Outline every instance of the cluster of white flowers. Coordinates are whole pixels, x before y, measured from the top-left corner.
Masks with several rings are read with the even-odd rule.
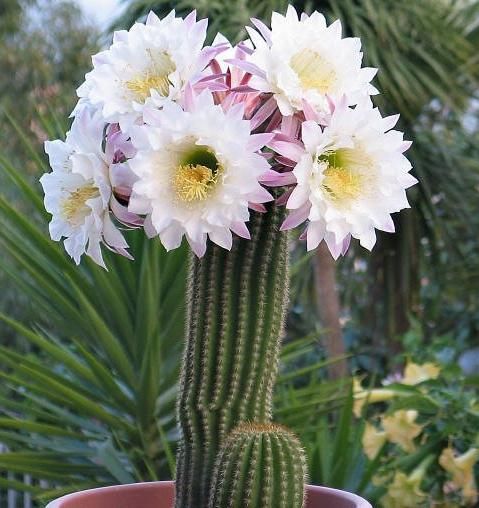
[[[335,258],[346,251],[352,236],[370,250],[375,242],[375,229],[394,231],[391,214],[408,206],[405,190],[416,182],[407,159],[402,154],[410,145],[394,127],[398,117],[384,117],[373,107],[370,96],[378,92],[370,83],[377,69],[362,68],[361,44],[358,38],[343,38],[339,20],[329,26],[319,12],[299,17],[291,6],[285,16],[273,12],[271,29],[258,20],[252,20],[254,28],[248,28],[250,39],[233,47],[220,33],[211,46],[204,46],[208,21],[197,21],[195,11],[182,20],[172,12],[162,20],[151,12],[145,24],[136,23],[129,31],[116,32],[111,47],[93,57],[93,69],[78,90],[79,101],[73,113],[74,119],[66,140],[45,143],[53,171],[42,177],[46,208],[52,215],[50,230],[53,240],[65,239],[65,249],[78,264],[84,252],[104,267],[101,245],[129,257],[121,228],[143,228],[149,237],[157,236],[168,251],[179,246],[184,236],[198,256],[204,255],[208,240],[230,250],[234,235],[249,238],[247,225],[251,211],[266,213],[265,203],[274,199],[266,187],[283,187],[285,192],[277,201],[291,210],[281,229],[288,229],[304,224],[308,251],[324,240]]]

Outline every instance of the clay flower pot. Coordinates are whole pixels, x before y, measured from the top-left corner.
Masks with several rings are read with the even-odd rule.
[[[172,508],[174,501],[174,482],[152,482],[101,488],[71,494],[58,499],[49,504],[46,508]],[[307,501],[306,508],[372,508],[370,504],[356,495],[323,487],[307,486]]]

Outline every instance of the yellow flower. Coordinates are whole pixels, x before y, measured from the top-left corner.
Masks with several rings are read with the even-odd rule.
[[[387,401],[396,396],[396,392],[388,389],[376,389],[368,390],[363,388],[359,379],[355,377],[353,380],[354,411],[355,417],[360,418],[365,404]]]
[[[397,472],[395,474],[393,482],[390,486],[385,496],[383,496],[381,500],[384,508],[413,508],[421,505],[425,496],[425,494],[419,489],[420,482],[412,481],[404,472]]]
[[[436,379],[439,375],[441,370],[439,366],[433,363],[427,363],[420,365],[416,364],[412,362],[408,361],[404,372],[404,376],[401,382],[402,384],[411,385],[415,385],[421,383],[430,379]]]
[[[364,451],[367,456],[371,460],[375,458],[383,446],[387,439],[387,435],[386,432],[377,430],[376,427],[368,423],[366,424],[362,439],[362,443]]]
[[[440,465],[448,472],[452,475],[452,482],[457,489],[462,489],[462,497],[467,505],[475,505],[478,499],[478,495],[477,488],[474,476],[474,467],[479,458],[479,449],[472,448],[460,456],[455,456],[453,449],[450,447],[444,449],[439,459]]]
[[[415,450],[414,440],[422,431],[422,426],[415,423],[418,413],[416,410],[399,410],[388,416],[383,416],[382,423],[387,435],[388,440],[399,445],[404,451],[411,452]]]
[[[409,476],[402,472],[396,472],[392,483],[389,487],[387,493],[381,498],[383,508],[415,508],[423,505],[426,494],[420,488],[421,483],[428,467],[434,458],[433,456],[428,456]]]

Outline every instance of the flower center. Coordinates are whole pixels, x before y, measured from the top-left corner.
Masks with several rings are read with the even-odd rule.
[[[99,189],[91,184],[88,184],[70,193],[68,197],[62,204],[62,212],[64,217],[71,225],[79,225],[85,217],[92,211],[86,204],[86,201],[99,196]]]
[[[349,201],[355,199],[360,195],[362,188],[361,176],[348,169],[341,167],[328,166],[328,167],[323,174],[324,178],[322,184],[324,190],[332,200],[339,201]]]
[[[188,203],[203,201],[208,198],[218,182],[222,169],[214,154],[208,148],[202,147],[196,147],[185,155],[174,173],[172,181],[173,187],[177,198],[181,201]]]
[[[293,56],[290,62],[290,66],[297,74],[303,88],[316,90],[321,93],[325,94],[332,91],[337,81],[337,74],[332,64],[321,56],[319,53],[309,49],[305,49]]]
[[[217,177],[210,168],[202,165],[190,165],[182,165],[178,167],[173,180],[173,184],[178,198],[182,201],[188,202],[205,200],[208,196],[210,191],[215,185],[217,181]]]
[[[367,182],[371,175],[372,163],[369,157],[360,150],[356,149],[340,149],[334,152],[323,154],[318,158],[318,162],[325,165],[322,174],[323,178],[321,184],[323,190],[330,199],[338,203],[347,203],[356,199],[365,192]]]
[[[154,57],[150,54],[152,65],[142,76],[127,81],[126,84],[127,89],[132,92],[136,100],[143,103],[150,95],[152,89],[156,90],[159,94],[166,98],[169,94],[169,88],[170,84],[169,75],[175,71],[176,67],[174,63],[165,51]]]

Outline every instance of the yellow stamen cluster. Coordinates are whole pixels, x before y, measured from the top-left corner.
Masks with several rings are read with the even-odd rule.
[[[326,60],[317,52],[310,49],[306,49],[293,56],[290,62],[290,66],[297,74],[303,88],[316,90],[324,94],[332,91],[338,79],[337,74],[331,63]]]
[[[349,201],[357,198],[361,193],[363,185],[362,184],[362,176],[359,174],[349,169],[343,167],[330,166],[323,172],[324,178],[322,184],[324,190],[332,200],[340,202]]]
[[[99,192],[98,188],[90,184],[89,184],[70,193],[67,199],[62,204],[62,211],[63,215],[68,222],[74,224],[88,213],[88,208],[86,205],[86,201],[99,196]]]
[[[323,153],[317,160],[317,164],[323,164],[321,187],[323,191],[329,199],[339,205],[343,205],[357,199],[366,193],[371,192],[373,188],[373,177],[375,169],[374,161],[368,155],[360,145],[353,148],[344,148]]]
[[[148,70],[141,76],[127,81],[126,84],[126,88],[133,93],[137,101],[144,102],[150,95],[152,89],[156,90],[161,95],[165,97],[169,95],[169,88],[170,84],[169,75],[175,71],[175,65],[167,53],[163,53],[156,56],[152,68]]]
[[[173,179],[173,185],[178,199],[185,202],[202,201],[206,199],[218,181],[218,173],[207,167],[199,164],[196,165],[190,164],[178,166]]]

